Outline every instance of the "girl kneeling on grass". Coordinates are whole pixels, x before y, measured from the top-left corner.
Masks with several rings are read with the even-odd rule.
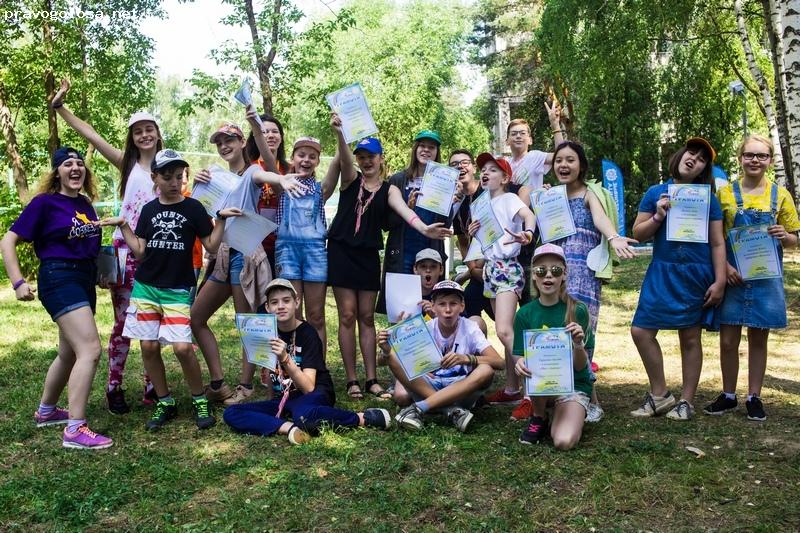
[[[739,363],[739,349],[742,327],[748,327],[748,394],[746,402],[747,418],[753,421],[765,421],[766,417],[760,397],[766,369],[769,329],[786,328],[787,321],[783,278],[760,279],[744,281],[736,268],[732,249],[728,243],[727,287],[724,300],[720,307],[720,352],[723,388],[716,400],[704,408],[704,414],[719,415],[737,408],[736,388]],[[720,190],[718,194],[722,208],[726,232],[735,227],[757,224],[768,224],[768,233],[776,239],[781,255],[784,247],[797,245],[800,222],[790,194],[787,190],[768,180],[764,174],[772,162],[774,146],[768,138],[756,134],[746,139],[739,148],[738,153],[744,174],[740,180]]]
[[[701,339],[702,328],[717,329],[714,307],[721,302],[725,291],[726,277],[725,245],[722,229],[722,215],[719,202],[714,194],[710,197],[708,243],[681,242],[668,240],[665,221],[670,204],[668,189],[670,183],[710,185],[713,193],[714,181],[710,171],[716,152],[707,140],[697,137],[689,139],[683,147],[670,158],[669,169],[672,179],[664,183],[650,187],[642,199],[633,228],[634,237],[641,242],[654,238],[653,257],[642,284],[638,306],[632,321],[631,333],[648,375],[650,387],[641,406],[630,414],[635,417],[649,417],[665,414],[669,419],[686,421],[694,416],[693,400],[700,378],[703,357]],[[662,351],[656,337],[660,329],[677,329],[680,341],[683,387],[679,401],[667,390]]]
[[[136,274],[123,334],[132,339],[139,339],[145,368],[150,376],[158,397],[155,411],[146,425],[147,430],[158,430],[177,414],[176,404],[168,388],[161,351],[161,343],[170,343],[181,365],[192,396],[195,421],[198,428],[205,429],[212,427],[216,421],[209,409],[209,404],[204,392],[201,370],[193,350],[190,322],[191,288],[194,284],[194,274],[192,266],[192,249],[195,238],[199,237],[204,247],[212,253],[216,252],[222,239],[226,217],[241,215],[241,210],[227,207],[217,213],[217,223],[214,227],[200,201],[181,195],[181,181],[184,169],[189,164],[174,150],[162,150],[157,153],[151,166],[153,180],[160,196],[144,206],[134,232],[123,217],[106,218],[99,224],[119,226],[128,246],[140,261]]]
[[[387,410],[373,408],[357,413],[336,408],[334,386],[329,372],[325,364],[321,340],[312,325],[295,317],[300,300],[293,283],[285,279],[277,278],[268,285],[266,294],[268,311],[276,316],[279,337],[271,341],[271,348],[279,363],[278,373],[271,374],[274,396],[272,400],[233,405],[225,409],[223,416],[226,423],[236,432],[255,435],[270,436],[275,434],[286,435],[291,444],[300,444],[308,442],[311,434],[316,434],[324,423],[334,428],[364,426],[388,429],[391,419]]]
[[[33,301],[35,291],[22,276],[16,250],[19,240],[32,241],[35,253],[40,261],[38,280],[39,299],[59,329],[59,343],[58,356],[49,367],[39,408],[33,415],[38,427],[59,424],[67,424],[63,434],[63,446],[69,448],[94,449],[109,448],[113,443],[111,439],[90,430],[86,422],[85,410],[101,350],[94,314],[96,302],[96,273],[95,260],[100,250],[101,232],[96,225],[96,214],[90,201],[96,192],[91,172],[84,165],[82,155],[72,148],[63,147],[56,150],[52,157],[52,170],[40,183],[37,194],[25,208],[0,243],[4,264],[17,299],[23,301]],[[64,388],[68,384],[69,412],[59,408],[56,404]]]
[[[514,320],[514,339],[515,373],[521,377],[530,377],[531,373],[524,363],[524,331],[531,329],[564,328],[571,333],[573,344],[573,368],[575,392],[553,398],[537,396],[532,398],[532,414],[527,428],[521,433],[519,441],[524,444],[534,444],[543,440],[548,432],[545,411],[547,399],[555,399],[550,434],[556,448],[562,450],[572,449],[580,439],[593,388],[587,351],[594,348],[594,340],[591,332],[589,312],[586,305],[573,299],[567,292],[567,277],[566,257],[562,248],[553,244],[544,244],[534,251],[532,269],[535,287],[534,299],[519,310]]]

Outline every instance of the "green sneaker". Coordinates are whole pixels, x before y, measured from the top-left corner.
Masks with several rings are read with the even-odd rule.
[[[177,416],[177,409],[174,400],[171,402],[157,401],[153,414],[146,424],[146,429],[151,431],[159,429],[165,425],[170,420]]]
[[[208,429],[214,426],[216,422],[215,418],[211,413],[209,401],[204,397],[202,398],[192,400],[194,412],[195,423],[199,429]]]

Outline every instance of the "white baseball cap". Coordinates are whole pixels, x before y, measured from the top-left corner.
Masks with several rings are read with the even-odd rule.
[[[157,121],[155,117],[151,114],[147,112],[143,111],[138,111],[131,115],[128,122],[128,126],[129,128],[138,122],[147,121],[154,122],[157,126]]]

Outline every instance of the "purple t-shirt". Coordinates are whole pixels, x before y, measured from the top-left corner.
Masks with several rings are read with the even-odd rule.
[[[101,229],[90,222],[97,220],[97,215],[89,200],[81,194],[74,198],[60,193],[36,195],[22,212],[10,229],[25,241],[32,241],[35,253],[40,260],[49,259],[65,259],[72,260],[95,259],[99,252],[101,241]]]

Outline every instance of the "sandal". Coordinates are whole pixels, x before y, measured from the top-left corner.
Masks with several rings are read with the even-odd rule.
[[[392,394],[387,391],[378,383],[377,379],[374,379],[365,381],[365,391],[371,394],[377,398],[375,399],[384,400],[388,400],[392,398]],[[377,390],[374,388],[377,387]]]
[[[360,388],[359,382],[358,380],[354,380],[346,383],[347,391],[348,396],[352,399],[364,399],[363,393]]]

